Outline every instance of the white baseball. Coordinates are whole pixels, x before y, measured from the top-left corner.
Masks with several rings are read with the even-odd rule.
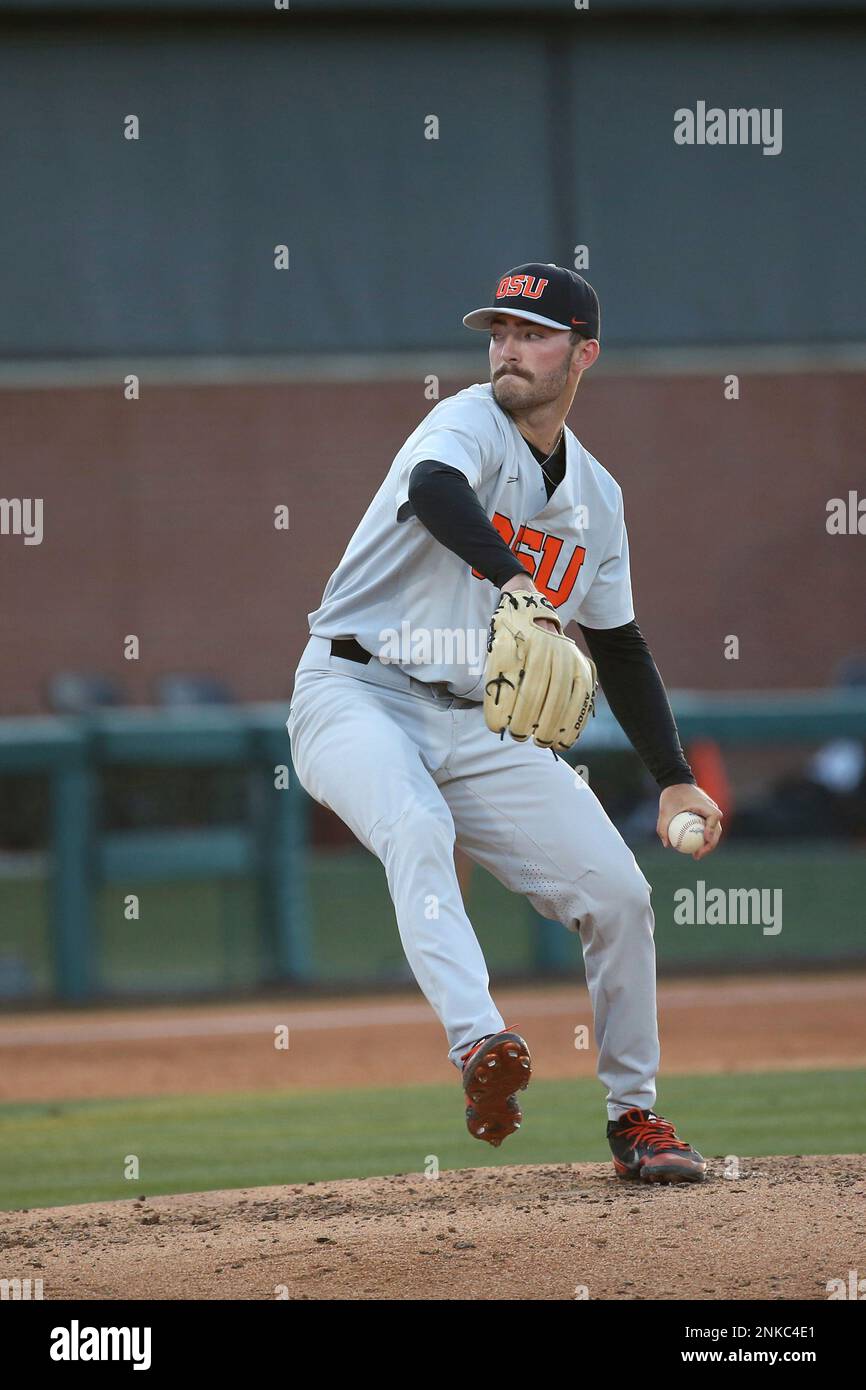
[[[671,846],[681,853],[686,854],[692,854],[701,848],[704,843],[705,820],[699,814],[684,811],[674,816],[668,827],[668,836]]]

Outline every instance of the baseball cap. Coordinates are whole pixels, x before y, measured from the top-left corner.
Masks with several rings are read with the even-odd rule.
[[[554,264],[528,263],[516,267],[501,276],[494,292],[492,305],[472,311],[463,318],[464,325],[471,329],[486,330],[495,316],[509,314],[557,329],[576,329],[586,338],[599,339],[600,315],[598,298],[594,290],[577,272]]]

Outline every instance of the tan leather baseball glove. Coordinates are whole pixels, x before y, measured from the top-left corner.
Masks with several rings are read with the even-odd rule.
[[[509,732],[519,742],[532,737],[535,743],[561,753],[569,749],[578,737],[593,711],[597,679],[595,664],[584,655],[573,640],[565,636],[555,608],[544,596],[523,589],[503,594],[491,620],[488,638],[488,655],[485,668],[484,710],[487,726],[495,733]],[[550,632],[536,625],[539,617],[556,623],[558,632]]]

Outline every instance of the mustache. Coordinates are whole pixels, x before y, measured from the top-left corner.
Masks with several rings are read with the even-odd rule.
[[[509,369],[505,368],[496,373],[494,377],[494,381],[498,381],[502,377],[506,375],[511,375],[516,376],[522,379],[531,380],[532,378],[527,374],[520,372],[515,369]]]

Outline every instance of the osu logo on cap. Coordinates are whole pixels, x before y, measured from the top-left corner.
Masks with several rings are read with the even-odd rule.
[[[542,279],[529,275],[524,274],[515,276],[507,275],[503,276],[497,288],[495,299],[519,296],[531,299],[538,299],[549,282],[548,279]]]

